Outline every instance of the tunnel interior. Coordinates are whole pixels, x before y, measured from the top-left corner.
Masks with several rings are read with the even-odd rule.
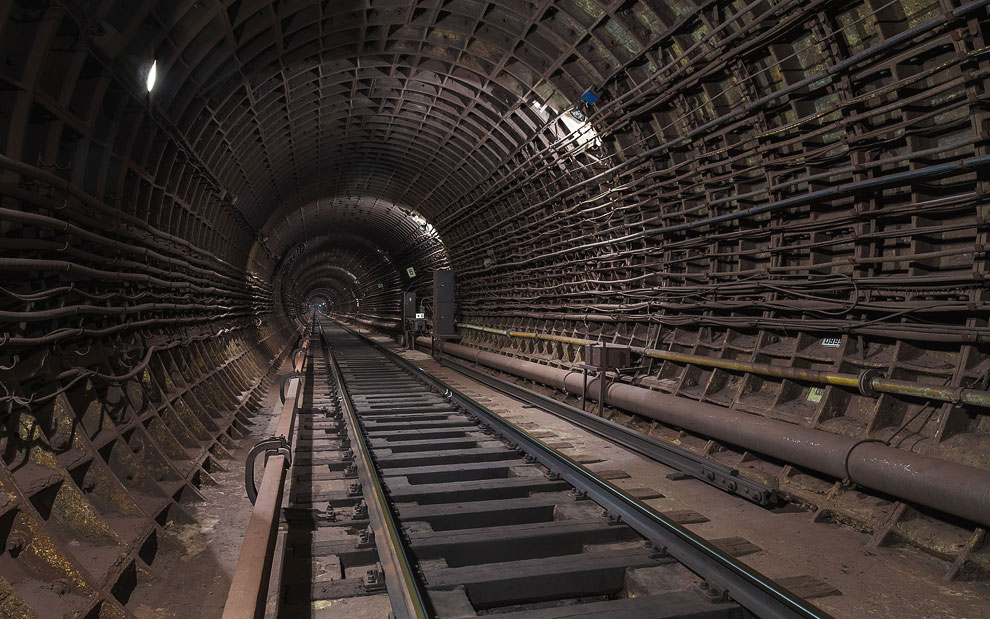
[[[0,563],[0,614],[32,616],[55,603],[80,616],[124,617],[155,566],[158,541],[232,450],[313,312],[392,334],[401,324],[403,293],[415,290],[429,319],[433,272],[454,273],[459,345],[566,371],[585,361],[585,342],[633,346],[636,372],[624,381],[677,398],[961,464],[985,476],[990,468],[990,336],[987,267],[990,152],[990,14],[984,0],[715,1],[689,0],[194,0],[7,0],[0,3],[0,410],[0,538],[7,541]],[[987,523],[909,501],[907,518],[895,492],[842,486],[843,479],[752,448],[625,411],[616,419],[717,461],[747,465],[744,471],[829,519],[870,533],[882,529],[959,571],[982,541]],[[884,390],[806,377],[832,375],[888,379],[901,385]],[[30,583],[63,582],[60,594]]]

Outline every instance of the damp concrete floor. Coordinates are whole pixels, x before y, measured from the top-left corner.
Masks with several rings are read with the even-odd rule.
[[[135,615],[140,619],[215,619],[221,616],[231,579],[240,551],[251,510],[244,486],[244,460],[252,445],[275,431],[280,408],[279,391],[277,381],[268,391],[264,401],[250,425],[250,435],[239,440],[231,451],[233,458],[220,461],[225,470],[214,471],[210,474],[215,484],[206,483],[199,489],[203,499],[192,502],[184,506],[193,521],[189,523],[170,523],[167,527],[162,556],[167,582],[155,583],[148,588],[151,592],[136,606]],[[278,371],[279,375],[289,370],[287,361]]]

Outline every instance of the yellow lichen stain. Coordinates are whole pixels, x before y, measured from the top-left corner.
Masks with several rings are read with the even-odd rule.
[[[54,543],[43,531],[42,527],[34,520],[23,514],[19,514],[18,519],[19,527],[29,530],[29,540],[22,553],[35,557],[53,570],[62,574],[78,587],[84,590],[84,594],[89,594],[89,587],[79,571],[75,568],[70,559],[58,551]],[[45,574],[37,573],[41,579],[50,578],[52,574]],[[31,566],[30,562],[25,564]]]
[[[67,530],[78,536],[102,543],[119,543],[117,536],[104,519],[99,514],[75,485],[64,482],[56,496],[52,508],[52,517]]]
[[[28,414],[22,414],[18,420],[17,436],[24,442],[30,442],[40,437],[41,435],[40,429],[38,426],[36,418]]]
[[[98,617],[101,619],[124,619],[128,616],[117,607],[109,603],[105,602],[101,604]]]
[[[61,470],[60,464],[54,454],[54,453],[40,446],[36,446],[30,450],[30,461],[36,464],[55,471]]]
[[[52,416],[54,420],[53,429],[55,434],[63,436],[71,436],[75,422],[75,416],[71,411],[66,401],[64,393],[55,399],[53,403]]]
[[[114,514],[138,517],[143,515],[125,488],[101,467],[96,470],[96,485],[93,492],[104,504],[112,505]]]
[[[121,439],[114,447],[112,453],[113,460],[119,470],[115,471],[119,479],[122,473],[127,475],[119,481],[126,486],[146,480],[147,476],[140,460],[132,451],[128,444]],[[128,501],[133,503],[128,494]]]
[[[0,616],[12,619],[35,619],[38,617],[27,604],[17,596],[12,585],[5,579],[0,576]]]
[[[901,4],[908,23],[907,24],[908,28],[912,28],[932,19],[936,17],[938,13],[939,4],[931,0],[902,0]]]

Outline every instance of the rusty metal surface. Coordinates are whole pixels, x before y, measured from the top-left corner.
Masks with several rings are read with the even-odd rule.
[[[73,610],[123,616],[146,568],[138,552],[214,463],[225,451],[273,359],[286,349],[311,301],[380,329],[396,323],[403,290],[425,295],[433,269],[450,268],[457,280],[458,320],[486,330],[461,330],[462,344],[564,369],[582,363],[579,341],[605,342],[651,351],[633,382],[665,394],[968,466],[990,469],[986,401],[990,372],[987,280],[990,17],[985,0],[687,2],[678,0],[428,0],[343,2],[8,0],[0,3],[0,407],[3,416],[0,531],[38,531],[29,552],[3,554],[4,598],[15,616],[57,601]],[[990,571],[982,530],[931,511],[917,512],[809,470],[631,415],[629,425],[724,461],[818,509],[820,517],[870,531],[883,543],[911,543],[945,560],[950,574]],[[151,59],[160,77],[150,94],[142,81]]]

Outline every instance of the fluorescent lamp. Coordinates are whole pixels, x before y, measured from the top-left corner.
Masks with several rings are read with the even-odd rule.
[[[146,77],[146,88],[148,93],[152,92],[157,78],[157,60],[152,62]]]

